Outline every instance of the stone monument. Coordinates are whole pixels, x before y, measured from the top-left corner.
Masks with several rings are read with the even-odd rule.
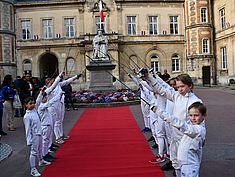
[[[107,37],[102,34],[102,30],[98,30],[98,34],[94,37],[92,44],[93,44],[93,53],[92,58],[90,58],[89,66],[88,64],[86,67],[88,71],[89,69],[90,73],[90,82],[89,89],[93,91],[111,91],[115,90],[114,86],[113,85],[113,81],[112,70],[114,70],[116,65],[112,64],[108,55],[108,41]]]

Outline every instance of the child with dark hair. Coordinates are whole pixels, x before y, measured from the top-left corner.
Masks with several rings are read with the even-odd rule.
[[[179,143],[177,157],[180,167],[180,173],[181,177],[197,177],[199,174],[200,165],[202,157],[202,147],[204,143],[206,134],[206,131],[204,119],[206,118],[207,114],[206,115],[207,110],[205,106],[200,102],[195,102],[189,106],[188,109],[188,114],[189,120],[185,121],[171,114],[164,110],[162,110],[156,107],[157,106],[152,107],[152,110],[157,113],[158,116],[165,121],[169,123],[183,133],[183,136]]]
[[[40,160],[39,161],[39,166],[49,165],[51,163],[50,162],[43,160],[42,153],[42,136],[41,121],[38,113],[35,107],[35,102],[33,97],[29,97],[25,99],[25,102],[26,112],[23,119],[25,127],[27,145],[31,147],[29,160],[30,162],[31,171],[31,175],[36,177],[41,176],[36,167],[36,159]]]

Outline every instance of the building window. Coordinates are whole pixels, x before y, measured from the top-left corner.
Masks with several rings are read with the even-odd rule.
[[[154,35],[158,34],[158,17],[156,16],[149,16],[149,33],[150,35]]]
[[[98,31],[100,29],[105,29],[105,18],[103,23],[102,21],[101,23],[100,18],[100,16],[96,16],[95,19],[96,17],[96,31]]]
[[[178,16],[170,16],[170,34],[178,34]]]
[[[128,16],[127,19],[128,31],[128,35],[136,35],[136,16]]]
[[[66,74],[69,75],[74,74],[75,70],[75,60],[72,58],[68,58],[66,62]]]
[[[223,8],[219,10],[220,18],[221,27],[222,29],[226,28],[225,14],[225,8]]]
[[[75,36],[75,22],[74,18],[65,18],[64,21],[64,25],[65,37],[70,38]]]
[[[201,22],[203,23],[207,22],[207,8],[201,8]]]
[[[226,47],[222,47],[221,50],[221,57],[222,65],[222,69],[227,69],[227,52]]]
[[[209,40],[207,39],[203,39],[202,42],[202,53],[207,54],[209,53]]]
[[[32,71],[32,65],[30,60],[29,59],[25,59],[23,62],[23,72],[26,73],[31,73]]]
[[[180,70],[180,59],[178,55],[174,55],[172,58],[172,72],[179,72]]]
[[[24,41],[25,40],[31,39],[31,21],[29,20],[22,20],[21,23],[22,34],[21,37]]]
[[[157,55],[153,55],[152,57],[151,55],[151,68],[153,68],[154,73],[161,71],[160,70],[159,57]]]
[[[52,30],[53,28],[52,23],[52,19],[44,19],[42,20],[43,30],[43,37],[46,39],[51,39],[53,35]]]

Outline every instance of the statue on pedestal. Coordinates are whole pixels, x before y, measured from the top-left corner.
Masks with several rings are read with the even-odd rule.
[[[93,59],[98,60],[109,60],[109,58],[107,54],[108,42],[107,37],[102,34],[102,30],[98,30],[98,34],[94,37],[93,42]]]

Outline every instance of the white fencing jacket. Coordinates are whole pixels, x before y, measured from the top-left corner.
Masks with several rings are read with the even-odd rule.
[[[178,91],[176,91],[166,83],[158,76],[156,74],[156,78],[154,78],[150,73],[149,75],[149,81],[154,89],[160,94],[166,96],[166,98],[170,100],[174,103],[173,112],[174,116],[178,117],[181,120],[187,120],[187,116],[188,108],[192,103],[197,102],[202,102],[202,100],[200,99],[192,92],[187,93],[185,96],[181,95]],[[183,134],[183,133],[176,128],[173,127],[173,130],[172,139],[177,141],[178,140],[182,138]]]
[[[163,110],[159,109],[157,109],[157,113],[160,118],[168,122],[173,126],[180,130],[183,134],[183,136],[180,142],[178,149],[177,157],[180,163],[180,165],[185,165],[192,164],[200,166],[198,165],[201,163],[202,155],[202,150],[203,142],[205,141],[206,131],[205,125],[205,121],[202,121],[201,123],[197,125],[193,125],[190,120],[184,121],[186,120],[181,120],[177,117],[171,114],[170,114]]]

